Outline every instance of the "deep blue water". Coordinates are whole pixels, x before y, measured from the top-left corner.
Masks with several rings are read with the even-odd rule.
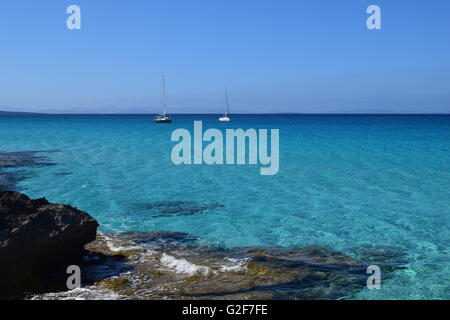
[[[235,115],[231,123],[218,123],[215,116],[175,116],[172,125],[153,125],[151,116],[135,115],[68,116],[58,115],[29,115],[25,116],[0,116],[0,152],[25,151],[56,151],[42,154],[58,165],[20,169],[26,171],[28,178],[18,183],[17,189],[33,197],[46,197],[49,201],[70,204],[88,212],[100,222],[102,231],[145,231],[162,230],[186,232],[197,236],[204,241],[229,247],[257,245],[301,246],[322,245],[357,257],[357,251],[362,248],[388,246],[395,247],[405,254],[406,265],[383,283],[380,291],[363,290],[357,297],[363,299],[418,299],[431,298],[450,299],[450,116],[359,116]],[[175,128],[192,128],[194,120],[203,120],[205,127],[223,128],[280,128],[280,172],[274,176],[260,176],[258,166],[175,166],[169,157],[174,143],[169,140]]]

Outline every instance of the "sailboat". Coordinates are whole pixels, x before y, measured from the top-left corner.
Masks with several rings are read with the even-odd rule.
[[[165,85],[165,79],[164,76],[162,80],[163,94],[163,114],[158,115],[154,118],[154,122],[157,123],[171,123],[172,121],[172,119],[168,116],[167,115],[166,111],[167,103]]]
[[[231,120],[229,116],[229,102],[227,90],[225,90],[225,96],[227,109],[225,114],[218,119],[219,121],[226,122],[230,122]]]

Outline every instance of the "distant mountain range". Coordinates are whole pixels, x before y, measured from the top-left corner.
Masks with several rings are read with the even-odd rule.
[[[42,114],[40,113],[26,112],[22,112],[6,111],[0,111],[0,115],[19,115],[24,114],[22,115],[31,114]]]

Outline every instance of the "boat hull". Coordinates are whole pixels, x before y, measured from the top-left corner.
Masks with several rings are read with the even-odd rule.
[[[166,119],[154,119],[154,122],[157,123],[172,123],[172,119],[168,118]]]

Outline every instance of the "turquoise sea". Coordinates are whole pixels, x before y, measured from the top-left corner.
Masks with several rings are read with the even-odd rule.
[[[175,115],[171,125],[155,125],[149,115],[0,115],[0,152],[37,151],[55,165],[0,169],[4,172],[19,172],[23,177],[16,181],[15,188],[33,198],[46,197],[49,201],[70,204],[91,214],[101,225],[101,230],[107,232],[164,230],[185,232],[199,237],[202,241],[227,247],[237,247],[258,245],[292,247],[319,245],[340,251],[358,258],[358,253],[365,248],[382,247],[396,248],[404,261],[404,267],[395,271],[393,276],[383,281],[381,290],[363,290],[355,297],[361,299],[450,299],[450,116],[329,115],[234,115],[231,123],[220,123],[212,115]],[[194,120],[203,120],[204,128],[255,128],[280,129],[280,172],[274,176],[260,176],[260,166],[237,165],[211,166],[177,166],[171,163],[171,151],[175,143],[170,140],[172,130],[179,128],[192,129]]]

